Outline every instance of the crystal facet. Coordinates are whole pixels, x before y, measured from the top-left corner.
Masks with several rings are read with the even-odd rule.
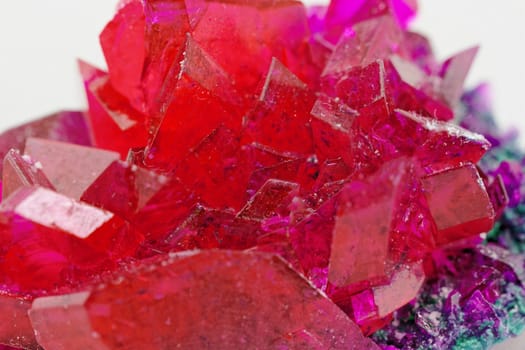
[[[350,319],[321,293],[311,286],[281,259],[264,254],[251,252],[206,251],[184,253],[150,261],[106,284],[88,291],[68,295],[38,298],[34,301],[29,314],[39,342],[46,348],[69,348],[74,347],[115,348],[124,343],[129,348],[153,347],[159,349],[183,348],[188,349],[201,349],[208,346],[217,349],[239,348],[246,346],[260,348],[300,348],[309,344],[315,344],[315,348],[380,349],[364,336]],[[141,279],[133,278],[140,273]],[[139,312],[141,317],[134,317]]]

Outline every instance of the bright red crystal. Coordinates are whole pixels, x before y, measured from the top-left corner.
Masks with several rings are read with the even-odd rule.
[[[454,106],[458,103],[463,91],[463,85],[467,76],[469,69],[473,62],[479,48],[477,47],[473,47],[455,55],[446,61],[441,68],[440,77],[442,78],[440,90],[443,100],[447,102],[449,105]]]
[[[234,1],[223,3],[212,1],[202,1],[196,16],[190,11],[190,23],[195,22],[192,32],[196,41],[222,66],[230,73],[241,91],[251,93],[267,70],[273,57],[282,62],[286,62],[289,69],[302,79],[311,78],[316,73],[314,68],[309,66],[310,52],[307,44],[309,33],[305,8],[299,1],[291,0],[277,1]]]
[[[110,84],[109,76],[104,72],[81,61],[80,60],[79,66],[84,82],[89,108],[89,117],[92,130],[93,141],[98,147],[115,151],[120,152],[122,157],[126,157],[130,147],[141,147],[145,145],[148,133],[145,124],[144,117],[140,113],[130,106],[129,102],[115,90]]]
[[[176,178],[158,174],[152,171],[132,165],[119,160],[113,160],[82,193],[80,200],[114,213],[132,223],[145,235],[148,240],[155,240],[165,236],[172,231],[188,217],[192,208],[197,202],[196,196],[191,192]]]
[[[2,256],[0,267],[2,284],[8,285],[10,290],[28,293],[37,290],[49,290],[65,284],[78,284],[78,280],[87,278],[94,273],[103,271],[116,263],[120,259],[134,254],[143,238],[141,234],[113,214],[74,200],[45,188],[37,187],[22,187],[0,204],[0,241],[2,245]]]
[[[198,206],[194,209],[192,213],[174,232],[170,234],[166,240],[169,250],[183,250],[221,248],[238,249],[245,249],[250,248],[256,245],[257,239],[261,232],[260,226],[258,222],[253,220],[237,217],[230,211],[216,210]]]
[[[142,267],[132,269],[109,283],[80,293],[36,299],[29,314],[39,342],[47,349],[72,348],[119,348],[122,344],[131,349],[153,348],[158,349],[202,349],[207,347],[215,349],[238,349],[246,347],[265,349],[273,348],[296,349],[380,349],[362,335],[359,330],[347,316],[281,259],[265,254],[251,252],[206,251],[180,254],[149,261]]]
[[[89,106],[88,113],[63,112],[0,134],[3,195],[0,211],[0,303],[9,315],[0,318],[0,343],[31,349],[38,348],[25,313],[34,297],[54,295],[34,301],[30,319],[39,344],[47,349],[166,349],[183,348],[375,349],[373,342],[363,337],[388,324],[394,312],[415,298],[424,281],[426,264],[436,248],[460,240],[467,245],[490,229],[509,201],[501,178],[485,178],[475,166],[491,145],[484,137],[452,124],[465,79],[477,49],[469,49],[439,64],[426,37],[405,30],[418,5],[412,0],[335,0],[326,8],[307,9],[296,0],[126,0],[99,37],[109,71],[79,62]]]
[[[280,62],[274,58],[271,64],[256,105],[243,120],[245,134],[249,139],[279,152],[288,152],[300,155],[307,155],[313,152],[311,132],[309,123],[311,110],[314,102],[314,96],[305,84],[301,81]],[[290,130],[294,130],[294,138],[288,137]]]
[[[347,0],[335,0],[330,3],[328,8],[325,21],[327,33],[329,34],[329,38],[338,37],[344,29],[350,28],[353,24],[364,21],[368,19],[387,14],[387,13],[395,15],[396,19],[401,25],[406,26],[408,20],[414,15],[417,8],[417,3],[413,0],[374,0],[370,1],[362,0],[357,1]],[[375,43],[372,40],[370,44]]]
[[[280,180],[271,179],[270,178],[248,202],[244,208],[237,214],[241,217],[257,220],[262,220],[271,218],[277,216],[286,216],[290,214],[288,208],[293,198],[298,194],[299,186],[297,183],[288,182]]]
[[[188,150],[195,148],[201,140],[222,125],[237,131],[240,127],[240,118],[235,110],[235,94],[231,80],[227,73],[188,35],[179,77],[172,93],[166,100],[166,110],[160,122],[159,127],[146,151],[145,164],[167,170],[172,170],[187,154]],[[195,99],[188,97],[193,95]]]
[[[139,1],[129,1],[117,14],[114,19],[107,24],[100,36],[100,43],[105,56],[108,67],[111,86],[121,95],[125,97],[129,100],[131,105],[141,111],[144,98],[140,88],[142,75],[142,71],[146,53],[144,44],[145,38],[145,17],[142,5]]]

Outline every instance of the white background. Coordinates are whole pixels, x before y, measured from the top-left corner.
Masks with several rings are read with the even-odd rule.
[[[81,83],[76,70],[76,58],[83,58],[104,68],[103,58],[98,45],[98,33],[112,16],[117,0],[33,0],[13,1],[1,0],[0,13],[0,130],[61,109],[81,109],[85,107]],[[470,87],[482,81],[489,81],[493,84],[494,105],[501,124],[506,127],[517,126],[525,136],[524,106],[525,98],[525,39],[525,1],[521,0],[420,0],[420,14],[413,27],[427,34],[433,41],[438,57],[445,58],[457,51],[478,44],[482,47],[467,83]],[[515,346],[516,350],[525,348],[525,341]],[[514,349],[506,345],[505,350]],[[320,3],[324,1],[306,1]]]

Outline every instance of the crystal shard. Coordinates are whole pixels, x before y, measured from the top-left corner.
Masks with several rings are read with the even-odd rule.
[[[137,210],[130,219],[140,231],[144,233],[148,240],[155,240],[163,238],[172,232],[189,216],[192,209],[197,204],[198,198],[195,194],[177,179],[168,179],[161,176],[154,176],[153,182],[147,175],[139,172],[136,178],[137,190],[142,191],[142,195],[139,193]],[[147,191],[150,185],[154,186],[159,185],[158,189],[151,192]],[[147,197],[143,195],[150,193]]]
[[[265,183],[240,212],[238,216],[258,220],[268,219],[269,218],[280,215],[284,217],[289,213],[288,208],[294,196],[298,195],[299,184],[288,182],[280,180],[270,179]]]
[[[323,71],[323,76],[332,75],[340,75],[352,68],[366,66],[374,62],[379,59],[387,58],[398,50],[404,34],[395,19],[388,15],[384,15],[360,23],[353,26],[352,31],[343,33]]]
[[[345,185],[339,194],[333,234],[328,277],[330,283],[338,287],[349,286],[363,282],[369,285],[382,284],[388,277],[390,267],[410,261],[419,261],[432,251],[434,228],[423,197],[423,192],[414,167],[414,161],[410,159],[400,159],[385,164],[375,173],[364,180],[354,180]],[[418,252],[411,251],[417,246]]]
[[[495,213],[484,184],[474,164],[467,164],[461,167],[444,171],[422,179],[423,186],[430,210],[437,227],[436,243],[443,244],[485,232],[491,229],[494,223]]]
[[[397,310],[402,306],[413,300],[417,295],[424,281],[425,275],[423,270],[421,264],[417,264],[410,266],[399,265],[392,274],[391,281],[387,286],[379,286],[373,289],[374,299],[375,303],[377,306],[377,316],[381,318],[387,316]]]
[[[142,84],[146,107],[149,112],[147,125],[154,128],[158,126],[159,119],[166,107],[165,95],[171,93],[170,87],[174,84],[180,72],[180,57],[185,45],[190,26],[186,4],[190,1],[174,0],[150,0],[143,2],[146,21],[145,31],[146,35],[145,40],[146,56],[143,69]]]
[[[82,194],[101,173],[113,162],[119,159],[118,153],[92,148],[33,138],[26,140],[25,153],[42,165],[42,171],[57,190],[57,191],[76,199],[80,198]]]
[[[158,190],[159,185],[154,176],[149,179],[152,193],[145,192],[146,193],[139,192],[137,184],[139,175],[138,172],[146,171],[117,160],[108,165],[89,185],[81,194],[80,200],[95,206],[112,212],[128,220],[132,218],[134,213]]]
[[[179,77],[173,84],[173,90],[169,90],[170,98],[166,103],[165,110],[154,136],[147,148],[144,161],[148,166],[158,168],[162,170],[172,170],[176,164],[183,160],[184,156],[199,144],[206,137],[221,125],[238,131],[240,125],[240,120],[232,106],[236,99],[232,84],[227,74],[195,41],[192,37],[188,35]],[[201,96],[193,101],[193,96]]]
[[[11,148],[22,152],[27,138],[32,137],[66,142],[79,145],[90,146],[92,143],[86,119],[83,113],[79,112],[60,112],[31,122],[15,128],[6,131],[0,134],[0,156],[2,160]]]
[[[23,298],[3,293],[0,297],[0,307],[2,311],[2,321],[0,324],[0,343],[15,348],[19,348],[33,350],[41,349],[36,340],[34,334],[34,332],[27,314],[31,306],[31,301]]]
[[[246,188],[254,165],[250,160],[250,154],[244,149],[240,147],[240,140],[234,131],[222,126],[210,132],[202,141],[181,163],[176,170],[176,174],[182,183],[193,190],[201,199],[202,203],[219,209],[233,208],[238,211],[246,201],[242,196],[229,196],[232,191],[240,194]]]
[[[314,146],[316,152],[321,162],[327,159],[344,158],[347,164],[352,164],[352,155],[351,130],[352,124],[358,113],[352,109],[336,99],[332,99],[325,96],[320,96],[315,103],[311,112],[312,117],[311,122]]]
[[[290,229],[290,240],[298,258],[302,268],[308,277],[313,279],[312,276],[319,272],[323,275],[328,273],[326,270],[329,263],[332,239],[332,233],[335,223],[334,219],[337,208],[337,202],[336,198],[331,198],[325,202],[315,211],[307,215],[303,218]],[[326,285],[325,277],[322,277],[320,281],[314,281],[315,286],[322,287]]]
[[[173,232],[166,238],[167,249],[177,251],[197,249],[227,248],[240,250],[255,247],[258,238],[262,233],[258,222],[250,219],[236,217],[232,211],[218,210],[196,206],[189,217]]]
[[[4,159],[2,177],[2,198],[6,198],[19,188],[27,186],[39,186],[54,189],[53,186],[42,171],[40,163],[35,163],[27,156],[22,156],[17,150],[10,150]]]
[[[312,146],[310,124],[310,113],[314,99],[306,84],[301,81],[278,60],[273,59],[260,94],[258,103],[243,121],[245,134],[253,141],[266,146],[280,152],[287,152],[305,155],[312,153]]]
[[[441,68],[440,76],[442,77],[441,86],[441,93],[445,101],[451,106],[457,105],[462,94],[463,89],[463,85],[466,79],[468,73],[476,55],[479,49],[478,47],[473,47],[457,54],[446,61]]]
[[[193,37],[218,63],[228,71],[241,91],[251,93],[258,84],[261,78],[267,70],[273,57],[282,62],[289,62],[288,67],[302,79],[308,76],[308,67],[309,53],[306,45],[308,34],[306,12],[303,4],[297,1],[280,1],[278,6],[273,6],[274,2],[264,2],[260,4],[249,2],[234,2],[224,3],[205,1],[199,13],[199,19],[193,30]],[[259,45],[252,45],[257,41]]]
[[[0,216],[2,220],[0,231],[3,249],[1,268],[3,272],[2,283],[8,285],[11,290],[21,290],[25,291],[44,290],[67,284],[73,284],[88,277],[96,271],[102,271],[123,258],[133,254],[142,240],[142,235],[124,221],[113,214],[74,200],[47,189],[36,187],[22,187],[0,205]]]
[[[131,104],[140,110],[141,104],[144,100],[141,89],[141,84],[142,72],[146,53],[145,46],[145,17],[143,7],[140,1],[129,1],[105,27],[100,36],[100,41],[108,67],[111,85],[122,95],[128,98]]]
[[[116,349],[123,343],[128,348],[142,348],[171,349],[179,347],[187,349],[201,349],[208,346],[217,349],[241,348],[248,345],[255,348],[271,348],[278,344],[290,348],[297,348],[305,343],[318,344],[317,348],[348,349],[378,349],[370,340],[363,337],[353,322],[333,304],[311,286],[280,259],[260,253],[221,251],[204,251],[187,253],[145,262],[143,267],[132,268],[112,282],[85,292],[61,296],[40,298],[35,301],[29,314],[39,342],[46,348],[63,349],[73,346],[92,346],[103,349]],[[133,278],[133,274],[140,274],[140,279]],[[141,313],[140,318],[133,316],[136,312]]]
[[[79,68],[84,81],[85,90],[89,106],[89,111],[88,116],[90,121],[94,144],[98,147],[119,152],[123,158],[127,155],[129,148],[134,147],[141,147],[145,146],[147,139],[147,131],[144,126],[145,121],[144,116],[130,105],[129,101],[115,90],[111,84],[108,74],[82,61],[79,61]]]
[[[164,175],[117,160],[111,163],[89,186],[82,194],[80,200],[95,206],[114,213],[136,226],[151,242],[164,238],[189,216],[192,208],[197,202],[197,196],[187,188],[176,178]]]
[[[421,264],[415,264],[413,265],[399,265],[391,272],[390,281],[388,284],[378,286],[353,295],[351,299],[352,316],[365,334],[371,334],[389,323],[392,317],[392,313],[413,300],[419,292],[425,279],[425,275]]]
[[[455,125],[401,110],[396,110],[396,117],[399,124],[399,128],[410,134],[411,138],[405,138],[406,141],[415,143],[410,147],[415,150],[415,154],[427,171],[434,172],[452,167],[456,167],[466,163],[477,163],[491,146],[490,142],[483,136],[472,132]],[[404,147],[399,143],[399,148]]]
[[[329,272],[329,281],[337,286],[344,286],[366,280],[372,281],[386,278],[386,267],[385,263],[387,259],[390,236],[390,229],[394,205],[396,188],[401,180],[399,175],[395,178],[383,182],[375,180],[369,183],[357,182],[352,183],[343,189],[341,203],[338,209],[333,236]]]

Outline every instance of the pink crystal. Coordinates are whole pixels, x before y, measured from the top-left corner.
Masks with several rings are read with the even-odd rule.
[[[475,166],[471,164],[467,164],[461,167],[448,170],[432,175],[422,179],[423,186],[430,210],[437,227],[436,240],[437,244],[444,244],[490,230],[494,223],[495,213],[484,184]]]

